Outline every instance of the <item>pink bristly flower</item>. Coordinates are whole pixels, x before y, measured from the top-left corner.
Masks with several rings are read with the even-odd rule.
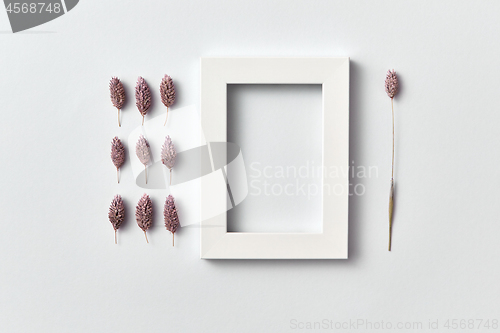
[[[385,90],[387,94],[391,99],[394,98],[398,91],[398,78],[395,71],[393,70],[388,70],[385,81]]]
[[[168,136],[167,136],[161,150],[161,159],[163,164],[169,169],[170,173],[170,185],[171,183],[171,178],[172,168],[174,167],[176,156],[176,151],[173,143],[170,137]]]
[[[136,154],[142,164],[144,165],[145,169],[145,175],[146,185],[147,183],[147,165],[150,163],[151,159],[150,152],[150,147],[148,142],[144,137],[143,135],[140,135],[136,145]]]
[[[125,207],[121,196],[116,194],[109,208],[108,218],[112,225],[114,229],[115,233],[115,243],[116,245],[117,241],[116,233],[119,228],[123,222],[125,217]]]
[[[174,102],[176,97],[176,93],[174,84],[172,79],[169,75],[165,75],[161,82],[160,87],[160,94],[162,102],[167,108],[167,114],[164,126],[165,126],[168,118],[168,114],[169,108]]]
[[[122,108],[125,102],[125,91],[123,85],[119,79],[115,77],[113,77],[109,83],[110,95],[112,103],[117,109],[118,111],[118,122],[120,127],[121,127],[120,116],[120,111]]]
[[[144,232],[147,242],[149,243],[146,233],[146,231],[152,226],[153,212],[152,202],[150,198],[147,194],[143,194],[136,207],[136,211],[135,215],[136,217],[136,221],[138,225]]]
[[[115,136],[112,141],[111,146],[111,159],[117,170],[117,180],[119,184],[119,169],[123,164],[125,160],[125,150],[124,146],[119,138]]]
[[[164,207],[164,217],[165,225],[166,229],[172,233],[173,247],[174,245],[174,235],[180,225],[178,216],[175,204],[174,199],[171,194],[169,195],[166,200]]]
[[[140,77],[139,76],[135,90],[136,105],[143,118],[142,125],[144,124],[144,117],[147,113],[151,105],[151,91],[144,78]]]

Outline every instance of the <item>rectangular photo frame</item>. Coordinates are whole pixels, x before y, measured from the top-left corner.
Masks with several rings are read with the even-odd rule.
[[[210,174],[201,178],[201,221],[200,226],[201,248],[201,258],[206,259],[348,259],[348,218],[349,172],[337,172],[334,177],[330,176],[328,170],[349,170],[349,57],[336,57],[334,58],[201,58],[201,119],[203,136],[207,145],[212,170]],[[322,88],[322,167],[324,171],[322,179],[322,233],[263,233],[227,232],[227,207],[231,207],[227,184],[228,180],[227,168],[236,163],[220,163],[221,159],[227,162],[226,156],[218,149],[217,162],[212,155],[217,146],[227,141],[227,84],[320,84]],[[239,184],[244,187],[248,184]]]

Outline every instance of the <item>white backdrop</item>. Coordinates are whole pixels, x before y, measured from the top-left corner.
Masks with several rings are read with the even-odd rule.
[[[0,159],[0,332],[276,332],[299,331],[309,323],[326,320],[341,323],[368,321],[372,326],[357,326],[358,331],[383,331],[375,325],[421,322],[424,330],[437,319],[442,331],[447,319],[499,319],[499,276],[500,196],[498,192],[500,76],[500,2],[491,1],[81,1],[71,12],[53,21],[23,33],[11,34],[6,12],[0,8]],[[141,121],[131,97],[138,74],[150,81],[155,100],[151,117],[165,113],[155,89],[164,72],[174,77],[179,96],[174,109],[199,104],[199,56],[351,56],[350,152],[355,165],[378,167],[378,176],[351,180],[366,187],[365,195],[350,198],[349,239],[349,260],[335,261],[205,261],[199,259],[199,229],[193,227],[180,229],[174,249],[170,245],[170,237],[162,225],[160,209],[165,193],[155,194],[156,222],[147,245],[133,218],[133,207],[144,190],[134,185],[130,164],[125,165],[119,187],[108,154],[112,136],[125,136]],[[396,146],[396,204],[392,253],[387,252],[387,207],[390,173],[391,133],[390,102],[382,86],[388,68],[398,70],[402,88],[395,102],[397,139]],[[107,219],[107,208],[115,192],[126,198],[129,217],[119,234],[119,245],[113,244],[113,231]],[[116,127],[116,113],[110,103],[107,84],[114,74],[123,79],[130,99],[123,111],[123,128]],[[474,331],[492,331],[476,325]]]

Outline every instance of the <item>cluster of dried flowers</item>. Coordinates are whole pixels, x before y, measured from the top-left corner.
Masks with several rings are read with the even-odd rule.
[[[176,158],[176,150],[170,136],[167,136],[161,150],[161,157],[162,163],[170,170],[170,185],[172,178],[172,170],[174,166]],[[146,185],[148,180],[147,175],[147,167],[151,162],[151,155],[149,141],[141,134],[136,144],[136,154],[141,163],[144,165],[145,171],[145,179]],[[112,140],[111,145],[111,159],[117,170],[117,180],[119,184],[119,170],[125,160],[125,147],[119,138],[115,136]]]
[[[143,77],[139,76],[135,88],[135,92],[136,106],[142,117],[142,125],[144,125],[144,119],[150,108],[151,107],[152,99],[151,91],[146,81]],[[123,107],[125,102],[125,90],[123,84],[117,77],[113,77],[109,83],[110,95],[113,106],[117,108],[118,112],[118,123],[121,128],[120,111]],[[165,74],[160,83],[160,95],[162,103],[167,107],[167,117],[164,125],[166,125],[169,109],[173,104],[176,98],[176,93],[174,84],[172,78],[168,75]]]
[[[151,198],[145,193],[137,203],[135,215],[137,224],[144,233],[147,242],[149,243],[146,232],[153,225],[153,204]],[[135,93],[136,105],[142,117],[142,125],[144,125],[144,119],[151,107],[152,97],[150,89],[146,81],[143,77],[139,77],[135,89]],[[114,229],[115,235],[115,245],[117,242],[117,231],[125,220],[125,206],[121,195],[116,195],[113,199],[109,208],[108,217]],[[121,128],[120,111],[125,103],[125,90],[123,84],[117,77],[113,77],[109,83],[110,95],[113,106],[118,110],[118,123]],[[169,195],[166,200],[164,208],[165,228],[174,235],[180,224],[173,196]],[[175,87],[172,79],[169,75],[165,75],[160,84],[160,94],[162,103],[167,107],[167,117],[165,121],[165,126],[167,121],[169,108],[173,105],[176,97]],[[125,161],[125,148],[120,139],[116,136],[112,139],[111,146],[111,159],[117,170],[117,181],[120,182],[119,170]],[[136,154],[140,161],[145,166],[145,179],[147,185],[147,165],[151,163],[151,157],[149,141],[142,135],[138,139],[136,146]],[[174,145],[170,137],[167,136],[161,151],[161,156],[162,162],[170,171],[170,185],[172,169],[175,163],[176,153]]]
[[[135,214],[137,224],[144,233],[147,243],[149,243],[146,231],[152,227],[153,223],[153,204],[151,199],[148,194],[143,194],[137,204]],[[125,217],[125,206],[122,197],[119,195],[115,195],[109,208],[108,218],[114,228],[115,236],[115,245],[117,242],[117,238],[116,233],[124,221]],[[170,194],[165,201],[164,210],[164,220],[166,229],[172,233],[172,243],[174,246],[174,235],[180,225],[178,214],[174,199]]]

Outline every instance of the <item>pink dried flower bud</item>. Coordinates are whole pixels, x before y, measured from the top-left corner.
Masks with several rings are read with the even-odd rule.
[[[119,228],[123,222],[125,217],[125,207],[121,196],[120,195],[116,195],[113,200],[110,206],[108,216],[109,220],[111,223],[115,231],[115,244],[117,243],[116,236],[116,232]]]
[[[143,194],[136,207],[136,211],[135,215],[136,217],[136,221],[138,225],[144,232],[147,242],[148,242],[146,231],[152,226],[153,212],[152,202],[150,198],[147,194]]]
[[[162,102],[167,108],[171,106],[174,102],[176,97],[175,87],[172,79],[169,75],[165,75],[160,85],[160,93]]]
[[[137,107],[142,116],[146,115],[151,105],[151,93],[149,87],[146,82],[144,78],[140,77],[139,76],[135,90],[136,104]]]
[[[398,79],[395,71],[393,70],[388,70],[385,81],[385,90],[388,96],[392,99],[397,94],[398,90]]]
[[[162,147],[161,152],[161,158],[162,162],[167,168],[171,169],[174,167],[176,156],[176,151],[173,143],[170,137],[166,135],[165,141]]]
[[[164,207],[164,217],[165,225],[166,229],[172,233],[173,237],[178,228],[180,224],[175,204],[174,199],[171,194],[169,195],[166,200]],[[173,241],[174,243],[174,238]]]
[[[151,159],[150,152],[150,147],[148,142],[143,135],[140,135],[136,145],[136,154],[140,161],[140,162],[146,166],[150,163]]]
[[[117,109],[121,109],[123,106],[125,102],[125,91],[123,85],[119,79],[115,77],[113,77],[109,83],[110,95],[112,103]]]
[[[115,136],[112,140],[111,147],[111,158],[113,163],[117,169],[121,167],[123,164],[125,160],[125,148],[121,141],[118,137]]]

